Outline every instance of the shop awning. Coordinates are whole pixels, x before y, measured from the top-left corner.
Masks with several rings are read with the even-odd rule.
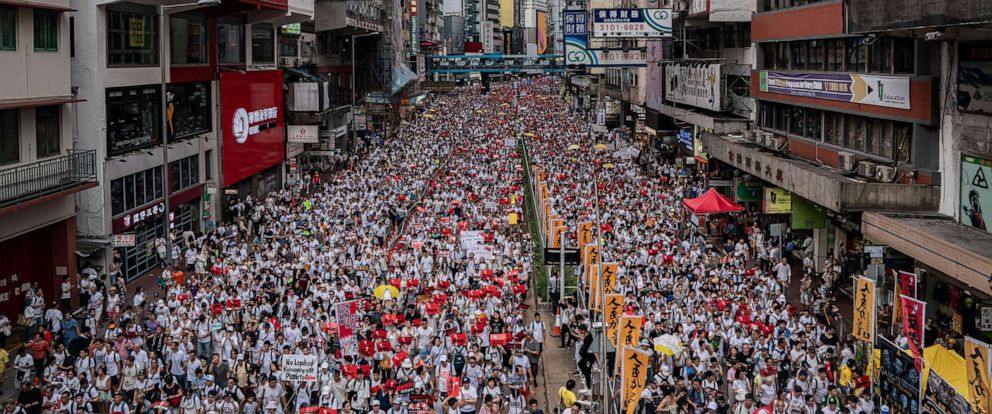
[[[711,188],[701,196],[691,199],[684,199],[683,204],[691,211],[696,214],[714,214],[736,212],[742,211],[743,207],[724,196],[714,189]]]
[[[926,214],[865,212],[862,217],[862,232],[869,241],[887,245],[958,281],[988,296],[992,295],[992,234],[961,224],[946,216]]]
[[[70,96],[63,96],[61,97],[26,98],[15,99],[0,100],[0,110],[19,108],[25,108],[55,105],[86,101],[81,99]],[[0,4],[2,4],[2,0],[0,0]]]
[[[111,244],[108,240],[94,239],[77,239],[76,242],[75,253],[81,257],[88,257],[110,246]]]
[[[54,4],[49,4],[35,1],[13,0],[0,0],[0,5],[7,5],[17,7],[24,7],[61,12],[74,12],[78,10],[71,7]]]

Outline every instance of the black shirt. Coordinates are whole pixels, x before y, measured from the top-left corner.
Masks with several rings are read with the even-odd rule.
[[[30,414],[40,414],[43,408],[42,405],[43,398],[41,390],[36,387],[31,387],[30,389],[25,391],[23,390],[19,393],[17,401],[21,405],[26,407],[26,411]],[[27,407],[30,403],[35,405]]]

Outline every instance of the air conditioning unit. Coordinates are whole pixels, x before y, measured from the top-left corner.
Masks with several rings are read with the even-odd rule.
[[[776,140],[775,136],[773,133],[769,132],[763,132],[762,137],[762,145],[766,147],[774,147]]]
[[[889,166],[881,165],[876,166],[876,179],[881,182],[888,183],[893,181],[897,172],[896,168]]]
[[[858,162],[857,167],[857,174],[862,177],[872,179],[876,179],[877,164],[867,161],[862,160]]]
[[[750,130],[743,130],[742,133],[744,139],[750,141],[754,141],[754,131]]]
[[[846,152],[840,151],[842,152],[838,152],[839,160],[839,164],[840,168],[847,172],[853,171],[857,167],[855,156],[853,153]]]

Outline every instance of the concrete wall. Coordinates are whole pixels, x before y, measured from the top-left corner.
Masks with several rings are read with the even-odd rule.
[[[948,26],[970,22],[980,22],[992,20],[992,2],[985,0],[847,0],[849,16],[848,24],[850,32],[866,32],[883,30],[904,29],[932,26]]]
[[[0,51],[0,80],[0,99],[65,96],[70,95],[69,68],[68,58],[70,54],[69,13],[59,13],[60,24],[59,31],[59,47],[57,52],[34,51],[34,8],[19,7],[18,11],[16,44],[17,49],[13,51]],[[68,0],[43,0],[36,3],[68,6]]]
[[[843,4],[840,0],[815,3],[805,6],[760,13],[753,16],[752,20],[752,39],[756,42],[775,40],[786,40],[825,37],[835,37],[844,33]]]

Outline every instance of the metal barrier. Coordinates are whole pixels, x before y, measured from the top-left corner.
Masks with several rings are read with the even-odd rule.
[[[0,171],[0,208],[20,204],[41,197],[97,181],[96,150],[85,150],[83,151],[73,151],[66,155],[50,158]]]

